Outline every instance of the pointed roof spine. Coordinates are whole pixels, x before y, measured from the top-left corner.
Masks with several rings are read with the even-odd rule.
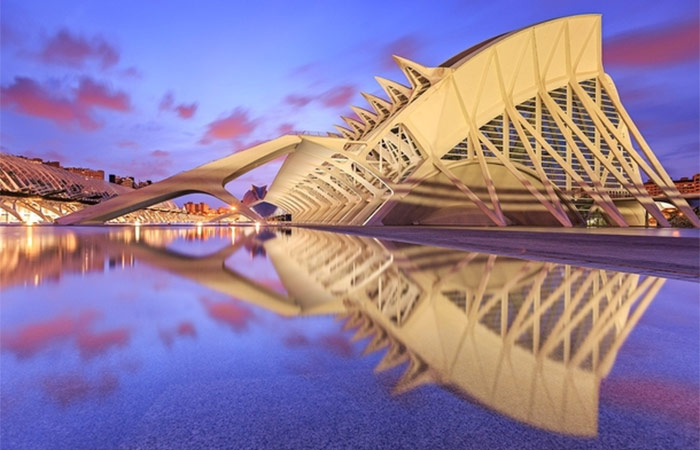
[[[399,107],[408,102],[411,95],[411,88],[405,86],[400,83],[380,77],[374,77],[380,85],[385,91],[396,107]]]
[[[379,331],[375,326],[373,322],[367,316],[363,316],[364,321],[362,325],[356,330],[354,335],[350,339],[352,343],[356,341],[373,335]]]
[[[393,58],[409,80],[414,89],[412,93],[411,100],[417,97],[427,90],[431,85],[442,79],[449,69],[440,67],[436,68],[429,68],[404,58],[396,56],[393,56]]]
[[[341,116],[342,119],[355,130],[357,134],[361,136],[365,129],[365,124],[362,123],[354,119],[345,116]]]
[[[356,114],[370,127],[375,126],[378,122],[378,117],[374,114],[367,110],[356,106],[351,106],[351,110]]]
[[[430,86],[430,80],[422,76],[405,63],[404,64],[404,60],[396,56],[392,56],[406,77],[409,81],[414,92],[423,89],[426,85]]]
[[[366,355],[373,353],[382,349],[388,346],[390,342],[385,333],[381,330],[375,332],[374,336],[371,336],[370,341],[361,354]]]
[[[382,372],[390,369],[408,360],[409,358],[405,348],[402,344],[396,342],[390,339],[389,344],[389,348],[378,364],[375,368],[375,372]]]
[[[430,84],[440,80],[444,76],[445,68],[430,68],[410,60],[395,55],[391,56],[414,86],[417,87],[416,83],[422,85],[427,83]]]
[[[398,394],[407,392],[423,384],[426,384],[434,381],[428,365],[416,356],[409,355],[409,364],[403,375],[401,376],[393,390],[393,393]]]
[[[379,117],[383,119],[387,117],[391,114],[392,104],[379,97],[363,92],[361,94],[372,107],[376,112]]]
[[[348,139],[355,139],[357,134],[353,131],[342,126],[338,125],[334,125],[334,128],[339,131],[341,135]]]

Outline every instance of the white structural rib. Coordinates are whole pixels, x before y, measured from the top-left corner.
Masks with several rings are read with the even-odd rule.
[[[411,86],[376,76],[388,99],[362,93],[372,110],[350,106],[358,118],[342,117],[345,124],[326,137],[304,135],[284,137],[220,160],[227,167],[246,154],[245,168],[257,166],[284,153],[291,153],[269,189],[267,200],[292,213],[293,222],[344,224],[448,224],[582,226],[591,221],[620,227],[670,224],[641,182],[644,175],[658,185],[664,196],[698,228],[700,221],[673,183],[621,103],[613,83],[602,67],[601,16],[579,15],[552,20],[501,35],[473,47],[437,67],[427,67],[399,56],[393,57]],[[222,192],[221,179],[231,180],[248,169],[217,172],[209,180],[202,169],[208,165],[170,178],[136,194],[122,200],[110,200],[92,210],[75,214],[64,223],[99,221],[130,208],[186,192],[208,192],[236,205],[237,200]]]

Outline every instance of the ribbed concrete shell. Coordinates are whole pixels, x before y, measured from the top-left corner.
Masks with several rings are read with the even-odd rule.
[[[282,137],[173,177],[142,190],[99,205],[91,216],[87,211],[66,219],[63,223],[100,221],[184,192],[222,192],[224,183],[271,159],[270,155],[290,153],[265,198],[291,214],[294,222],[353,224],[395,224],[548,225],[569,227],[584,224],[596,213],[614,226],[644,225],[647,217],[652,217],[662,226],[670,225],[642,185],[642,173],[659,185],[670,201],[700,228],[700,222],[680,194],[623,107],[611,78],[602,69],[600,15],[579,15],[552,20],[490,39],[432,69],[395,56],[410,86],[377,77],[389,100],[363,93],[372,110],[352,106],[357,118],[342,118],[347,123],[325,137],[306,135]],[[239,202],[233,196],[213,194],[235,205]]]

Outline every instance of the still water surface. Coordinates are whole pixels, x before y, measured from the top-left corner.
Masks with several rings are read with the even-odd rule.
[[[4,448],[395,448],[698,448],[700,431],[700,310],[698,284],[590,268],[388,242],[303,229],[205,228],[12,228],[0,228],[0,447]]]

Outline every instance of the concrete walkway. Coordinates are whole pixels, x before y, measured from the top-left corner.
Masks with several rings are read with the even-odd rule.
[[[311,225],[306,227],[320,230],[371,237],[386,240],[503,255],[527,259],[549,261],[580,266],[599,268],[685,280],[700,281],[700,234],[698,230],[612,229],[474,228],[411,226],[395,227],[389,226],[363,227]]]

